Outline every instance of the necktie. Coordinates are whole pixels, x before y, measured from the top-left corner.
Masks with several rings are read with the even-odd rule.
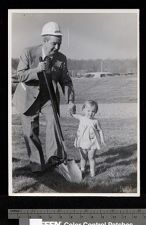
[[[52,59],[48,56],[46,56],[44,60],[45,62],[46,60],[46,65],[45,70],[48,75],[51,71],[52,65]]]

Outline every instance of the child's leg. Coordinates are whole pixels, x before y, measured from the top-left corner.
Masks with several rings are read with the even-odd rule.
[[[81,171],[84,172],[85,168],[86,161],[85,160],[81,155]]]
[[[85,169],[86,161],[86,151],[82,149],[80,149],[81,163],[80,164],[82,173]]]
[[[89,150],[88,152],[88,156],[90,167],[90,173],[91,177],[94,177],[95,175],[95,160],[94,159],[95,149],[93,150]]]

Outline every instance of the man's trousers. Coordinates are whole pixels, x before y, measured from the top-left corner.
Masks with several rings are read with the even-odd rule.
[[[52,106],[50,101],[47,101],[41,108],[41,109],[35,111],[35,114],[34,111],[32,116],[32,114],[28,116],[27,114],[27,116],[23,114],[21,117],[24,136],[25,141],[27,149],[27,151],[30,161],[30,165],[32,172],[35,172],[44,170],[47,163],[50,157],[58,154],[58,151],[60,147],[60,144],[58,138],[56,126],[53,113]],[[40,113],[45,116],[46,122],[45,146],[43,148],[39,137],[39,132],[40,128],[39,123],[39,117]]]

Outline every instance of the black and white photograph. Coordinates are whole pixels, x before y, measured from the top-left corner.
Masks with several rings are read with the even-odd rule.
[[[131,197],[140,196],[140,174],[139,95],[139,9],[133,9],[40,9],[8,9],[8,64],[9,138],[8,160],[9,164],[9,196],[114,196]]]

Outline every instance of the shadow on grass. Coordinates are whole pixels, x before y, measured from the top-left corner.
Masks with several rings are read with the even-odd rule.
[[[31,172],[29,168],[29,166],[23,166],[25,167],[17,168],[13,171],[13,178],[24,177],[24,176],[28,178],[33,178],[34,180],[33,184],[24,185],[17,190],[19,192],[28,192],[28,188],[29,190],[31,187],[32,192],[36,192],[37,193],[40,188],[41,185],[45,186],[51,190],[47,192],[61,192],[59,193],[68,192],[78,192],[83,191],[81,192],[86,192],[86,189],[87,185],[85,184],[77,184],[68,182],[62,175],[58,173],[54,170],[46,171],[41,175],[36,174]],[[52,191],[53,190],[55,191]]]
[[[18,159],[14,157],[12,159],[13,164],[14,163],[16,163],[20,161],[22,159]]]
[[[114,182],[107,184],[109,185],[104,185],[102,186],[98,184],[94,186],[92,186],[92,193],[136,193],[137,191],[137,174],[135,173],[131,173],[127,176],[123,178],[125,179],[119,180],[118,184],[117,182],[113,183]]]
[[[131,145],[113,148],[107,149],[109,150],[105,152],[100,154],[100,156],[110,156],[108,155],[112,156],[112,155],[116,157],[115,160],[119,158],[126,158],[131,156],[137,149],[137,144],[131,144]]]
[[[86,176],[80,184],[71,183],[65,180],[65,178],[63,177],[54,170],[50,171],[47,171],[43,174],[39,176],[31,173],[31,172],[28,166],[26,166],[19,168],[15,168],[13,171],[13,178],[18,179],[23,178],[25,183],[17,188],[17,192],[45,193],[59,192],[60,193],[125,193],[136,192],[137,184],[137,172],[134,166],[137,162],[136,153],[137,147],[136,143],[128,146],[123,147],[111,148],[104,152],[96,155],[96,162],[96,175],[94,178],[90,178],[88,174]],[[26,178],[33,178],[33,184],[32,182],[25,184]],[[15,157],[15,163],[17,160]],[[88,168],[89,171],[89,165]]]
[[[109,168],[117,166],[126,166],[137,162],[137,160],[135,154],[137,150],[137,144],[133,144],[128,146],[123,147],[113,148],[108,149],[107,151],[102,153],[95,156],[95,160],[97,161],[96,172],[98,174],[102,172],[102,173],[109,169]],[[100,157],[101,158],[105,158],[105,160],[103,161],[98,162],[98,158]]]

